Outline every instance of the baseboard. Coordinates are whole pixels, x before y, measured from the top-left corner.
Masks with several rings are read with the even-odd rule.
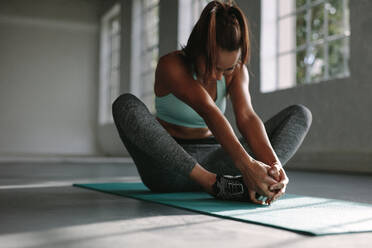
[[[367,173],[372,174],[372,153],[362,152],[299,152],[286,164],[285,168],[291,170],[323,171],[362,173]],[[83,156],[55,156],[49,155],[11,154],[0,154],[0,163],[19,162],[52,162],[77,163],[75,162],[84,163],[123,163],[134,162],[130,157],[105,157]]]
[[[287,163],[286,168],[291,169],[325,171],[350,172],[363,173],[372,173],[372,152],[301,152],[303,153],[298,153]]]
[[[57,155],[59,156],[53,155],[42,155],[38,154],[30,155],[8,155],[0,154],[0,163],[111,163],[109,164],[118,163],[120,164],[125,163],[131,163],[134,161],[129,157],[113,157],[91,156],[67,156]]]

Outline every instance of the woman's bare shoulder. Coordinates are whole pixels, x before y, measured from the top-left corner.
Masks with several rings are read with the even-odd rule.
[[[164,70],[174,69],[179,70],[183,70],[188,69],[185,67],[187,67],[181,51],[177,50],[167,54],[161,57],[160,58],[157,65],[157,69]]]
[[[188,73],[188,69],[180,51],[175,51],[162,56],[158,61],[155,77],[155,94],[158,96],[162,96],[172,92],[171,88],[173,88],[171,84],[177,84],[180,88],[188,79],[189,81],[190,74]]]

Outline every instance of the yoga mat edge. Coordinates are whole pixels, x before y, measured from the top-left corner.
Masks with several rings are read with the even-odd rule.
[[[162,194],[160,193],[153,193],[147,189],[142,183],[100,183],[82,184],[76,183],[78,184],[73,184],[73,186],[82,188],[90,190],[93,190],[114,195],[127,197],[132,199],[141,200],[148,202],[155,203],[179,209],[186,210],[215,217],[231,220],[247,223],[257,224],[259,225],[271,227],[294,232],[305,235],[314,236],[336,235],[340,234],[363,233],[368,232],[372,232],[372,231],[361,231],[337,232],[338,233],[331,232],[329,233],[325,232],[321,233],[317,233],[309,231],[300,230],[286,227],[280,226],[273,224],[264,223],[252,220],[248,220],[214,213],[201,210],[194,209],[177,205],[174,205],[170,203],[153,200],[146,199],[121,192],[120,193],[104,189],[97,187],[97,185],[111,185],[138,184],[139,186],[143,186],[145,187],[139,190],[148,190],[152,194]],[[362,203],[359,205],[365,205],[369,207],[372,205],[368,204]],[[331,200],[327,198],[322,198],[316,197],[319,199]],[[300,195],[290,194],[293,196],[298,196]]]

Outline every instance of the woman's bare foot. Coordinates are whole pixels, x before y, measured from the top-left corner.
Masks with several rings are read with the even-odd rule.
[[[206,192],[219,199],[245,201],[249,201],[249,195],[248,190],[244,183],[242,176],[217,175],[206,170],[200,164],[196,164],[196,165],[190,174],[190,177],[203,187]]]
[[[213,195],[213,185],[215,184],[216,180],[216,174],[210,172],[203,168],[200,164],[196,164],[190,174],[190,177],[200,185],[201,185],[206,192],[212,195]]]

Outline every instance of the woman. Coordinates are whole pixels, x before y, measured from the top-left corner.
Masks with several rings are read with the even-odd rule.
[[[291,158],[302,142],[311,124],[311,112],[303,105],[293,105],[283,110],[263,124],[252,107],[249,91],[249,74],[245,64],[249,62],[250,52],[249,30],[245,16],[238,7],[230,3],[212,1],[204,9],[188,40],[187,45],[180,51],[174,51],[160,58],[156,70],[154,90],[155,94],[156,118],[152,115],[138,98],[129,94],[123,94],[113,103],[113,115],[120,137],[134,161],[144,184],[153,191],[165,192],[189,191],[202,189],[216,197],[222,199],[250,201],[259,204],[270,204],[284,194],[288,183],[288,178],[282,166]],[[227,96],[230,96],[239,130],[243,137],[238,140],[224,114]]]

